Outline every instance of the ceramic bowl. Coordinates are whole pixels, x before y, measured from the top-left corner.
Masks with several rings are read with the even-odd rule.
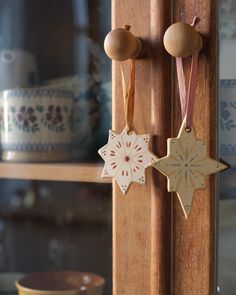
[[[110,128],[111,130],[111,101],[112,103],[111,94],[111,81],[104,83],[96,83],[89,77],[82,79],[77,76],[72,76],[52,80],[45,82],[48,87],[55,87],[72,91],[74,95],[73,123],[72,138],[72,146],[71,153],[73,160],[80,161],[95,161],[98,157],[97,150],[107,142],[107,135]]]
[[[27,275],[23,278],[16,282],[16,285],[20,295],[102,295],[105,282],[104,278],[94,274],[81,272],[47,272],[43,273],[36,273]]]
[[[44,161],[49,162],[69,160],[70,156],[69,150],[71,141],[72,119],[73,93],[69,91],[64,90],[41,88],[30,88],[26,89],[22,89],[6,90],[2,92],[0,100],[1,139],[2,155],[2,159],[6,161],[33,162],[39,162]]]

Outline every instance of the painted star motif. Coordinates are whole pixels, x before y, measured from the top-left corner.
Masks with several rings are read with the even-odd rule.
[[[125,194],[127,191],[131,183],[134,182],[142,184],[145,184],[145,170],[148,164],[153,162],[157,160],[156,156],[148,150],[148,145],[150,137],[150,134],[141,135],[137,135],[134,131],[129,134],[127,128],[125,128],[120,135],[113,131],[109,130],[109,136],[108,143],[99,150],[98,152],[104,160],[105,164],[102,173],[102,177],[114,177],[118,183],[122,192]]]
[[[176,138],[169,138],[167,142],[167,156],[159,159],[151,165],[165,175],[168,180],[168,191],[177,193],[180,202],[186,218],[187,218],[190,211],[195,190],[205,188],[205,176],[216,173],[227,168],[227,166],[209,157],[207,153],[207,145],[205,141],[196,140],[195,134],[193,128],[189,133],[186,130],[184,121]]]

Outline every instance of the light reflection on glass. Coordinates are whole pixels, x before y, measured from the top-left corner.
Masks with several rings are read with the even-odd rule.
[[[219,0],[219,41],[220,53],[219,58],[220,70],[219,75],[220,79],[219,84],[219,143],[220,157],[228,163],[231,167],[220,175],[220,187],[219,210],[219,227],[218,231],[219,235],[218,256],[218,294],[231,295],[236,292],[236,240],[236,188],[235,184],[236,172],[236,50],[236,2],[233,0]]]
[[[103,40],[111,25],[111,0],[90,1],[92,0],[0,0],[0,90],[19,88],[43,87],[70,90],[74,93],[72,151],[73,161],[94,162],[98,161],[97,149],[106,143],[108,130],[111,126],[111,62],[105,55],[103,48]],[[35,271],[62,270],[68,270],[88,271],[100,274],[106,278],[106,289],[104,295],[111,294],[111,186],[107,185],[55,182],[26,181],[14,180],[0,180],[0,272],[20,272],[25,273]]]

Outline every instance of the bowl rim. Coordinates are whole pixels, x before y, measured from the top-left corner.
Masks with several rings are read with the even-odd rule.
[[[74,95],[74,92],[71,90],[62,88],[55,86],[49,86],[51,87],[45,86],[34,86],[32,87],[23,87],[7,88],[3,90],[0,91],[0,97],[19,94],[20,95],[27,93],[32,94],[33,92],[37,92],[41,93],[42,92],[49,91],[53,93],[63,93],[67,95],[67,96],[71,95],[73,99]],[[26,98],[26,97],[27,96],[23,97]]]
[[[99,282],[92,287],[87,289],[94,289],[102,287],[105,285],[105,278],[99,275],[90,272],[70,271],[49,271],[45,272],[37,272],[25,274],[25,276],[15,282],[15,284],[18,290],[20,290],[28,292],[32,292],[32,291],[36,294],[43,294],[41,293],[50,294],[63,293],[67,292],[68,294],[70,293],[74,293],[80,291],[80,289],[76,288],[77,289],[59,290],[42,290],[38,289],[30,288],[21,284],[21,282],[25,279],[29,277],[37,277],[38,275],[55,274],[67,274],[86,275],[94,277],[100,280],[99,281]]]

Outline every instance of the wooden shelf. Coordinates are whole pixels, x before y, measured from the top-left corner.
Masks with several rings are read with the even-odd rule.
[[[59,163],[22,163],[12,163],[0,162],[0,178],[9,179],[24,179],[37,180],[60,181],[68,181],[100,183],[111,183],[111,179],[102,179],[101,174],[103,166],[100,164],[93,164]]]

